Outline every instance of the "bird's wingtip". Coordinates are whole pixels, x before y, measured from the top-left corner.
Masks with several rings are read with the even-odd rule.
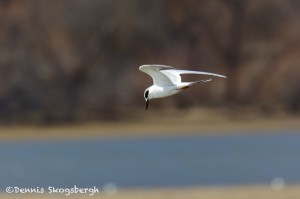
[[[227,76],[223,75],[218,75],[218,77],[225,78],[227,78]]]

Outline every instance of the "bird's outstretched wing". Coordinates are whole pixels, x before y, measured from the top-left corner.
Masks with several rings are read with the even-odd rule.
[[[153,79],[154,84],[161,86],[164,86],[177,84],[181,83],[181,74],[193,74],[206,75],[219,77],[223,78],[227,78],[226,76],[214,73],[198,71],[182,70],[180,70],[170,66],[160,65],[143,65],[138,69],[146,73],[152,77]]]
[[[169,70],[180,75],[181,74],[195,74],[206,75],[219,77],[223,78],[227,78],[226,76],[214,73],[207,72],[197,71],[184,70],[180,70],[174,69],[176,70]]]
[[[199,71],[181,70],[173,68],[173,69],[162,70],[161,72],[167,76],[173,83],[173,84],[177,84],[181,83],[181,74],[191,74],[206,75],[219,77],[223,78],[227,78],[226,76],[214,73]]]
[[[152,77],[153,81],[154,84],[160,86],[167,86],[174,85],[172,81],[166,74],[165,74],[161,72],[165,70],[176,69],[174,68],[169,66],[161,65],[143,65],[139,67],[139,70],[147,74]]]

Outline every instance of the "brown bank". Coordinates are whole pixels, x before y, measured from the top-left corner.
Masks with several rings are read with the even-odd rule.
[[[117,199],[183,199],[181,198],[197,199],[201,198],[206,199],[269,199],[300,199],[300,185],[289,185],[278,189],[273,189],[268,186],[255,186],[233,187],[215,187],[217,188],[210,187],[196,188],[162,189],[136,190],[123,190],[112,192],[101,192],[91,196],[87,194],[71,194],[70,196],[66,196],[63,194],[13,194],[1,193],[0,198],[5,199],[16,199],[20,198],[25,199],[33,199],[38,198],[42,199],[59,198],[74,198],[78,199],[85,198]]]

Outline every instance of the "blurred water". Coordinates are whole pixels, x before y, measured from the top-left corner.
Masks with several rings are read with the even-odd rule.
[[[291,130],[284,132],[257,134],[243,134],[204,136],[177,136],[171,137],[106,139],[47,141],[23,141],[0,144],[0,190],[8,186],[31,187],[41,187],[54,186],[59,187],[86,186],[102,186],[111,182],[122,188],[129,187],[160,187],[200,185],[228,185],[262,183],[269,183],[275,178],[281,178],[288,183],[300,182],[300,134],[296,131]]]

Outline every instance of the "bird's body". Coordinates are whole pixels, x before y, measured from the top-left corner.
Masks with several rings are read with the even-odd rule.
[[[178,93],[185,89],[190,87],[195,84],[200,83],[211,81],[212,79],[203,80],[192,82],[183,82],[182,83],[180,74],[196,74],[213,76],[225,78],[227,77],[225,76],[213,73],[203,72],[199,71],[181,70],[176,69],[170,66],[160,65],[143,65],[139,67],[140,71],[144,72],[152,77],[153,81],[153,85],[146,89],[144,93],[144,97],[147,103],[146,104],[146,110],[150,99],[167,97]]]
[[[149,95],[149,99],[160,98],[167,97],[178,93],[182,90],[178,89],[177,85],[173,85],[164,87],[156,85],[152,85],[152,86],[148,88],[150,94]]]

